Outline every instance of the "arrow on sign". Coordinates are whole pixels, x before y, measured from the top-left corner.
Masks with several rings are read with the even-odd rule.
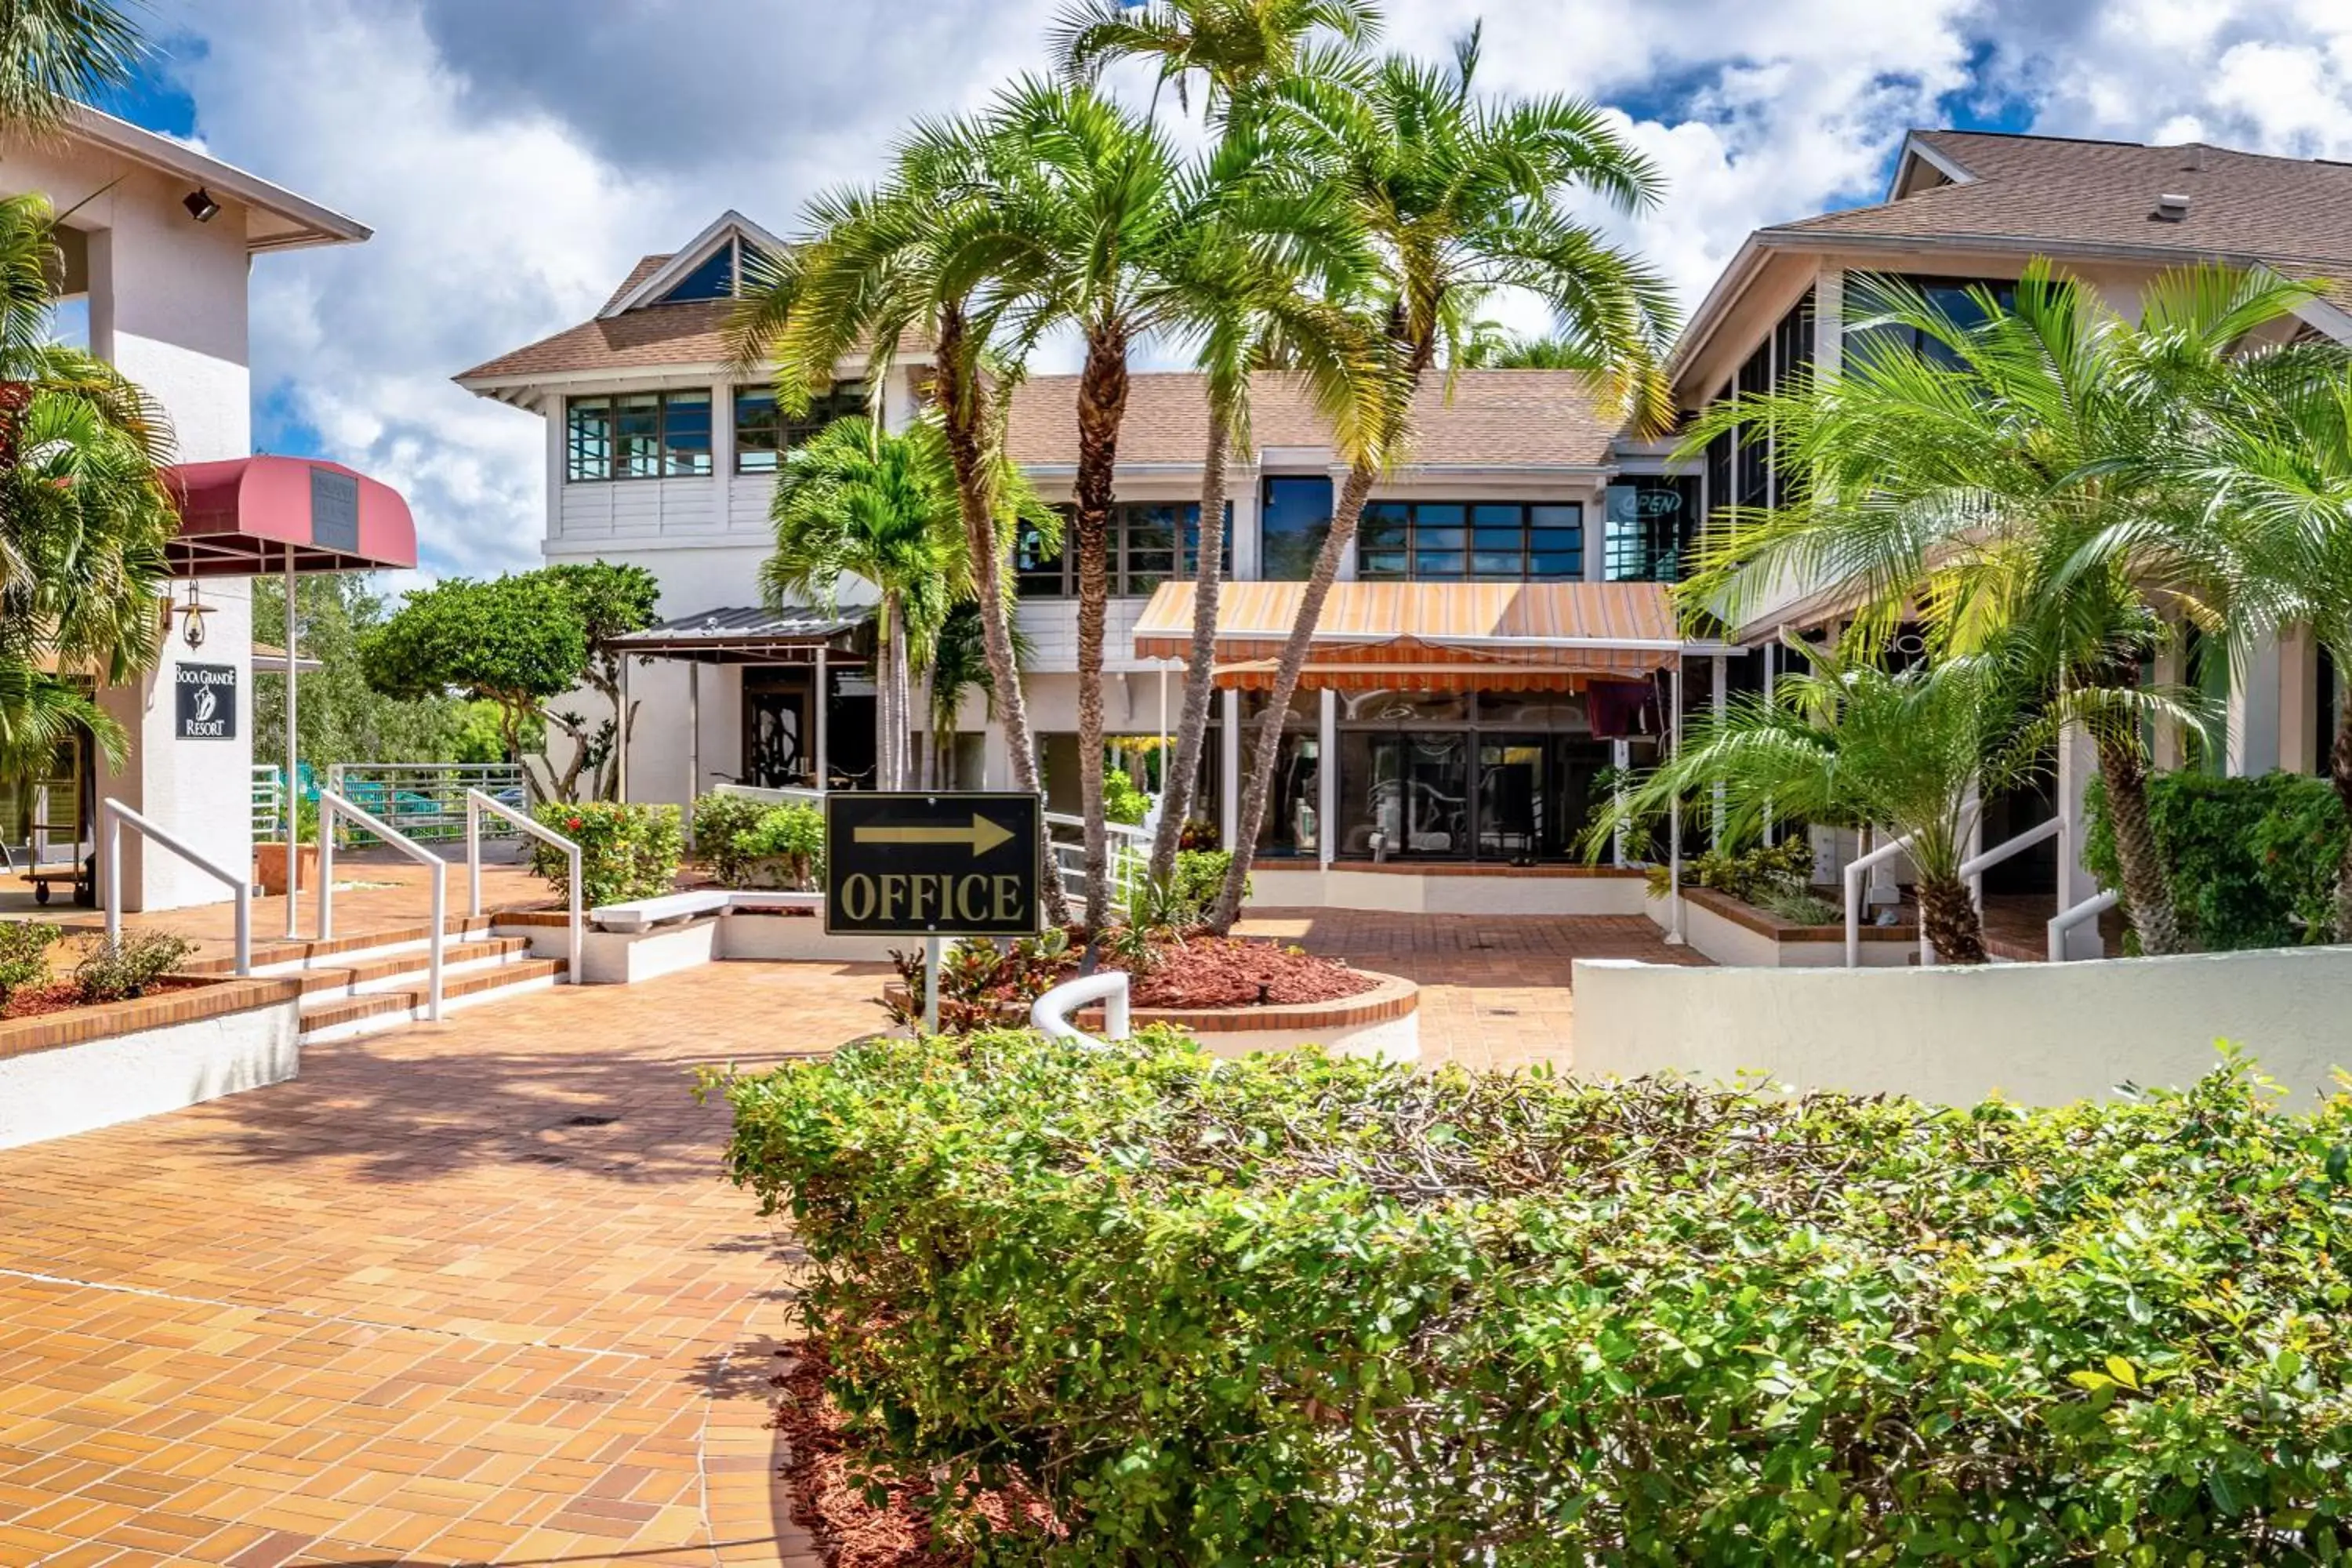
[[[969,827],[912,826],[860,826],[854,828],[854,841],[861,843],[916,845],[969,845],[975,859],[1013,838],[1013,833],[975,813]]]

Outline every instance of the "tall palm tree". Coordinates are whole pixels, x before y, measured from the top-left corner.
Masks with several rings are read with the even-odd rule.
[[[1249,760],[1232,868],[1212,919],[1223,930],[1237,917],[1277,762],[1282,718],[1295,693],[1325,603],[1379,472],[1410,447],[1412,401],[1425,379],[1470,329],[1469,311],[1501,289],[1524,289],[1546,302],[1564,337],[1591,352],[1596,383],[1643,427],[1664,423],[1663,359],[1674,311],[1661,277],[1570,214],[1570,200],[1587,195],[1631,212],[1654,204],[1662,185],[1649,161],[1627,146],[1593,105],[1559,97],[1492,101],[1475,89],[1479,41],[1474,30],[1445,68],[1391,55],[1359,84],[1296,77],[1275,87],[1276,116],[1295,138],[1307,175],[1348,203],[1374,247],[1377,272],[1360,302],[1375,319],[1386,389],[1376,421],[1334,438],[1350,466],[1278,667]]]
[[[52,280],[60,271],[50,208],[44,196],[0,197],[0,770],[20,777],[47,767],[58,742],[79,730],[90,731],[114,759],[124,754],[126,737],[84,689],[87,682],[121,682],[152,666],[160,649],[161,624],[154,608],[169,577],[163,551],[179,521],[162,470],[173,447],[167,421],[146,395],[103,361],[51,342]]]
[[[2107,310],[2086,286],[2036,261],[2016,285],[2013,303],[1978,289],[1964,313],[1946,309],[1897,279],[1872,281],[1839,375],[1716,405],[1690,426],[1685,455],[1735,426],[1771,428],[1780,466],[1806,481],[1773,512],[1737,512],[1702,546],[1700,572],[1680,590],[1687,607],[1738,623],[1790,581],[1846,596],[1864,644],[1909,616],[1924,620],[1939,648],[1966,654],[1990,638],[2027,633],[2051,654],[2066,689],[2122,695],[2164,644],[2172,617],[2217,617],[2219,581],[2172,521],[2205,510],[2180,457],[2200,429],[2310,351],[2291,345],[2249,353],[2250,342],[2282,330],[2311,289],[2274,276],[2199,267],[2165,275],[2144,290],[2137,321]],[[2129,915],[2144,952],[2177,952],[2183,941],[2146,799],[2149,753],[2127,703],[2091,704],[2083,721],[2107,794]]]
[[[877,592],[877,785],[887,790],[910,786],[913,673],[946,620],[953,603],[968,595],[969,574],[952,474],[938,420],[927,416],[900,432],[884,432],[870,419],[853,416],[837,420],[787,455],[772,502],[774,549],[761,569],[761,586],[770,605],[814,602],[833,605],[844,577],[862,579]]]
[[[879,399],[903,351],[930,345],[930,393],[955,478],[958,506],[999,711],[1006,730],[1015,787],[1038,792],[1037,761],[1013,651],[1011,581],[1003,567],[1011,550],[1016,472],[1003,447],[1009,399],[1020,369],[997,355],[1007,299],[993,284],[988,258],[972,242],[990,219],[971,172],[982,162],[984,139],[970,122],[950,120],[923,122],[897,151],[890,177],[881,187],[829,192],[810,203],[793,244],[783,256],[755,256],[729,331],[731,357],[740,369],[772,362],[781,405],[795,413],[831,386],[836,365],[863,354],[874,395]],[[1046,879],[1050,918],[1066,924],[1068,912],[1058,878]]]
[[[1379,13],[1360,0],[1164,0],[1146,7],[1097,0],[1066,12],[1055,34],[1066,76],[1089,82],[1113,58],[1139,58],[1157,62],[1160,82],[1174,81],[1181,102],[1192,72],[1206,78],[1208,116],[1222,134],[1211,162],[1212,186],[1223,195],[1289,184],[1291,200],[1282,225],[1307,243],[1270,247],[1250,226],[1245,203],[1216,204],[1180,226],[1164,269],[1198,348],[1209,412],[1197,525],[1192,647],[1148,874],[1156,884],[1169,881],[1193,802],[1213,690],[1215,630],[1221,598],[1228,459],[1248,452],[1252,373],[1278,367],[1299,373],[1329,423],[1352,426],[1379,395],[1377,356],[1360,321],[1332,302],[1363,289],[1370,256],[1351,208],[1312,182],[1305,183],[1267,110],[1274,85],[1299,75],[1360,82],[1365,64],[1353,50],[1377,35]]]
[[[52,135],[63,127],[71,105],[127,83],[145,49],[131,16],[133,8],[102,0],[0,0],[0,133],[41,138]]]

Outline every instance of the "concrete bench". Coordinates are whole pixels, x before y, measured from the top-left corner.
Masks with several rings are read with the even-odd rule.
[[[600,930],[615,932],[638,932],[667,923],[739,910],[752,910],[821,906],[823,894],[812,892],[760,891],[717,889],[688,891],[600,907],[590,912],[589,920]]]

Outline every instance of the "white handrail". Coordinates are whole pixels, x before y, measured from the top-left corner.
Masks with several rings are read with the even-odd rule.
[[[242,977],[251,973],[251,885],[247,877],[236,875],[199,853],[120,801],[110,797],[101,804],[101,819],[104,928],[110,942],[119,940],[121,927],[120,851],[121,827],[126,822],[144,837],[163,846],[195,868],[229,885],[235,899],[235,973]]]
[[[2062,833],[2065,826],[2062,818],[2053,817],[1964,861],[1958,868],[1960,878],[1970,882],[1973,895],[1981,909],[1981,888],[1975,883],[1984,870]]]
[[[2048,923],[2047,955],[2050,963],[2058,963],[2066,962],[2067,936],[2074,929],[2095,919],[2118,905],[2119,896],[2116,890],[2105,890],[2060,913]]]
[[[1862,887],[1862,874],[1873,866],[1890,859],[1908,849],[1912,837],[1906,835],[1859,857],[1845,867],[1843,876],[1845,927],[1845,966],[1851,968],[1861,965],[1859,908]],[[1923,960],[1930,952],[1923,920],[1920,940]]]
[[[322,943],[331,941],[334,842],[333,825],[337,816],[352,821],[387,844],[431,869],[428,955],[428,1019],[437,1022],[442,1018],[444,952],[446,935],[446,865],[436,854],[331,789],[319,793],[320,882],[320,914],[318,940]]]
[[[1108,970],[1066,982],[1044,993],[1033,1002],[1030,1016],[1032,1026],[1051,1038],[1080,1040],[1090,1044],[1102,1044],[1072,1025],[1068,1017],[1079,1007],[1097,1001],[1104,1004],[1107,1037],[1112,1041],[1126,1040],[1130,1034],[1129,978],[1125,971]]]
[[[481,886],[480,817],[484,809],[564,853],[568,863],[568,907],[569,925],[567,984],[581,984],[583,927],[582,881],[582,853],[580,845],[479,790],[468,788],[466,797],[466,835],[470,917],[478,918],[483,914]]]

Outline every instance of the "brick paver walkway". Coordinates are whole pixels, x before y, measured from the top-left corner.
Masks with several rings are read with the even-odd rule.
[[[761,1066],[876,1028],[882,966],[720,964],[634,987],[562,988],[459,1013],[448,1025],[310,1048],[297,1082],[0,1156],[0,1565],[278,1564],[811,1563],[775,1474],[766,1381],[786,1336],[783,1244],[715,1170],[724,1111],[691,1103],[688,1069],[708,1060]],[[1244,926],[1422,982],[1424,1058],[1496,1067],[1568,1059],[1569,964],[1576,955],[1675,959],[1645,922],[1271,910]]]
[[[1423,915],[1314,909],[1255,910],[1236,928],[1242,934],[1277,937],[1364,967],[1411,978],[1420,984],[1422,1060],[1457,1062],[1478,1068],[1512,1068],[1542,1061],[1562,1070],[1571,1065],[1570,968],[1576,958],[1633,958],[1654,963],[1705,965],[1705,959],[1691,950],[1668,948],[1647,918]]]

